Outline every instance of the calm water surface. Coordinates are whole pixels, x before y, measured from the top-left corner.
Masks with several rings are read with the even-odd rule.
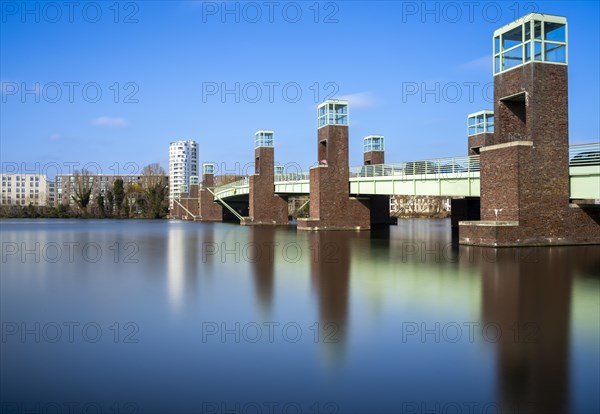
[[[2,256],[0,284],[2,335],[0,365],[0,395],[3,412],[275,413],[494,412],[600,412],[600,246],[514,249],[485,249],[452,246],[448,220],[405,220],[388,231],[297,233],[295,228],[256,228],[225,224],[204,224],[172,221],[2,220],[1,225]]]

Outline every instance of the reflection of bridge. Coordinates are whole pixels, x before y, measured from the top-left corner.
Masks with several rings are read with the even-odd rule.
[[[458,157],[375,165],[366,165],[350,168],[350,194],[354,196],[369,195],[390,195],[469,197],[480,197],[480,164],[478,155]],[[574,145],[570,147],[570,199],[600,199],[600,143]],[[275,174],[275,193],[282,195],[306,195],[310,193],[309,173],[300,173]],[[246,199],[250,191],[249,176],[240,180],[214,188],[215,197],[224,201]],[[583,154],[599,154],[598,156],[587,159],[577,156]]]

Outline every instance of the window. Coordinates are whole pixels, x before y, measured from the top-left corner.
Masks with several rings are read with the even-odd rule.
[[[382,136],[368,136],[364,138],[364,152],[377,151],[384,151],[384,137]]]
[[[255,133],[255,148],[262,147],[273,147],[274,145],[273,131],[269,131],[261,130]]]
[[[509,70],[532,61],[567,64],[567,25],[564,17],[533,13],[509,25],[507,29],[500,29],[495,33],[493,45],[494,59],[494,75]]]
[[[318,128],[328,125],[348,125],[349,121],[348,116],[348,105],[347,101],[335,100],[328,100],[318,106]]]
[[[487,110],[472,114],[468,116],[468,136],[484,133],[494,133],[494,116],[493,111]]]

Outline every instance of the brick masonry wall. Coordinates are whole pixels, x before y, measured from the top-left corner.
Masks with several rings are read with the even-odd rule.
[[[384,151],[369,151],[364,153],[364,165],[371,165],[384,164],[385,162]]]
[[[468,136],[468,148],[467,155],[476,155],[480,152],[474,150],[489,144],[489,143],[493,142],[493,135],[495,134],[489,133],[483,133],[475,135]]]
[[[320,164],[324,161],[326,165],[321,165],[310,170],[310,219],[298,220],[298,229],[366,229],[370,228],[370,220],[369,201],[350,198],[349,193],[348,137],[348,126],[330,125],[318,129],[318,154]]]
[[[370,217],[370,225],[383,225],[396,224],[398,219],[390,217],[390,196],[371,196],[369,201]],[[364,165],[376,165],[385,163],[385,155],[384,151],[369,151],[364,153]]]
[[[288,206],[287,199],[279,195],[275,195],[274,178],[274,148],[270,147],[259,147],[255,149],[255,155],[257,163],[256,168],[257,173],[250,177],[249,211],[250,219],[248,224],[273,224],[284,225],[288,223]]]
[[[206,189],[214,187],[214,174],[203,174],[202,187],[199,188],[198,194],[198,219],[201,221],[223,221],[223,207],[220,203],[214,202],[214,196]]]
[[[481,151],[481,220],[497,220],[493,209],[503,209],[498,214],[498,220],[518,220],[519,226],[478,226],[460,225],[460,242],[466,244],[501,245],[556,244],[600,243],[600,225],[595,208],[574,208],[569,203],[568,128],[568,70],[566,66],[540,63],[530,63],[495,77],[495,131],[492,142],[497,145],[520,141],[527,141],[534,145],[521,145]],[[506,101],[501,98],[525,92],[527,96],[521,101]]]

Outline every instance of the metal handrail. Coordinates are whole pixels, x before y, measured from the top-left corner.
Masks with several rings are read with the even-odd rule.
[[[309,176],[309,172],[301,172],[297,173],[275,174],[275,182],[289,182],[304,181],[309,180],[310,174]]]
[[[220,197],[214,192],[209,188],[206,188],[213,196],[215,199],[222,203],[222,205],[226,207],[231,213],[239,219],[242,224],[245,220],[243,216],[242,216],[234,209]],[[239,180],[242,181],[244,180]]]
[[[249,177],[244,177],[244,178],[224,185],[216,187],[215,186],[213,190],[216,194],[217,193],[223,192],[231,188],[235,188],[243,186],[249,185]]]
[[[465,156],[414,161],[408,161],[399,163],[355,166],[350,168],[350,177],[356,177],[402,176],[413,176],[431,174],[441,175],[452,174],[470,174],[480,171],[480,159],[478,154],[471,156]]]
[[[191,215],[194,220],[195,220],[197,216],[193,214],[185,207],[181,204],[179,200],[175,199],[173,201],[179,205],[182,208],[190,215]]]
[[[572,145],[569,148],[569,162],[570,166],[577,166],[600,165],[600,142],[593,143]]]
[[[363,165],[350,167],[350,178],[365,177],[395,176],[401,179],[410,177],[426,175],[435,175],[444,176],[450,174],[459,174],[468,177],[480,172],[480,155],[439,158],[424,160],[408,161],[397,163],[370,165]],[[569,145],[569,166],[577,166],[600,165],[600,142]],[[275,174],[275,183],[287,182],[309,181],[309,172]],[[216,194],[230,189],[249,185],[249,177],[213,189]]]

